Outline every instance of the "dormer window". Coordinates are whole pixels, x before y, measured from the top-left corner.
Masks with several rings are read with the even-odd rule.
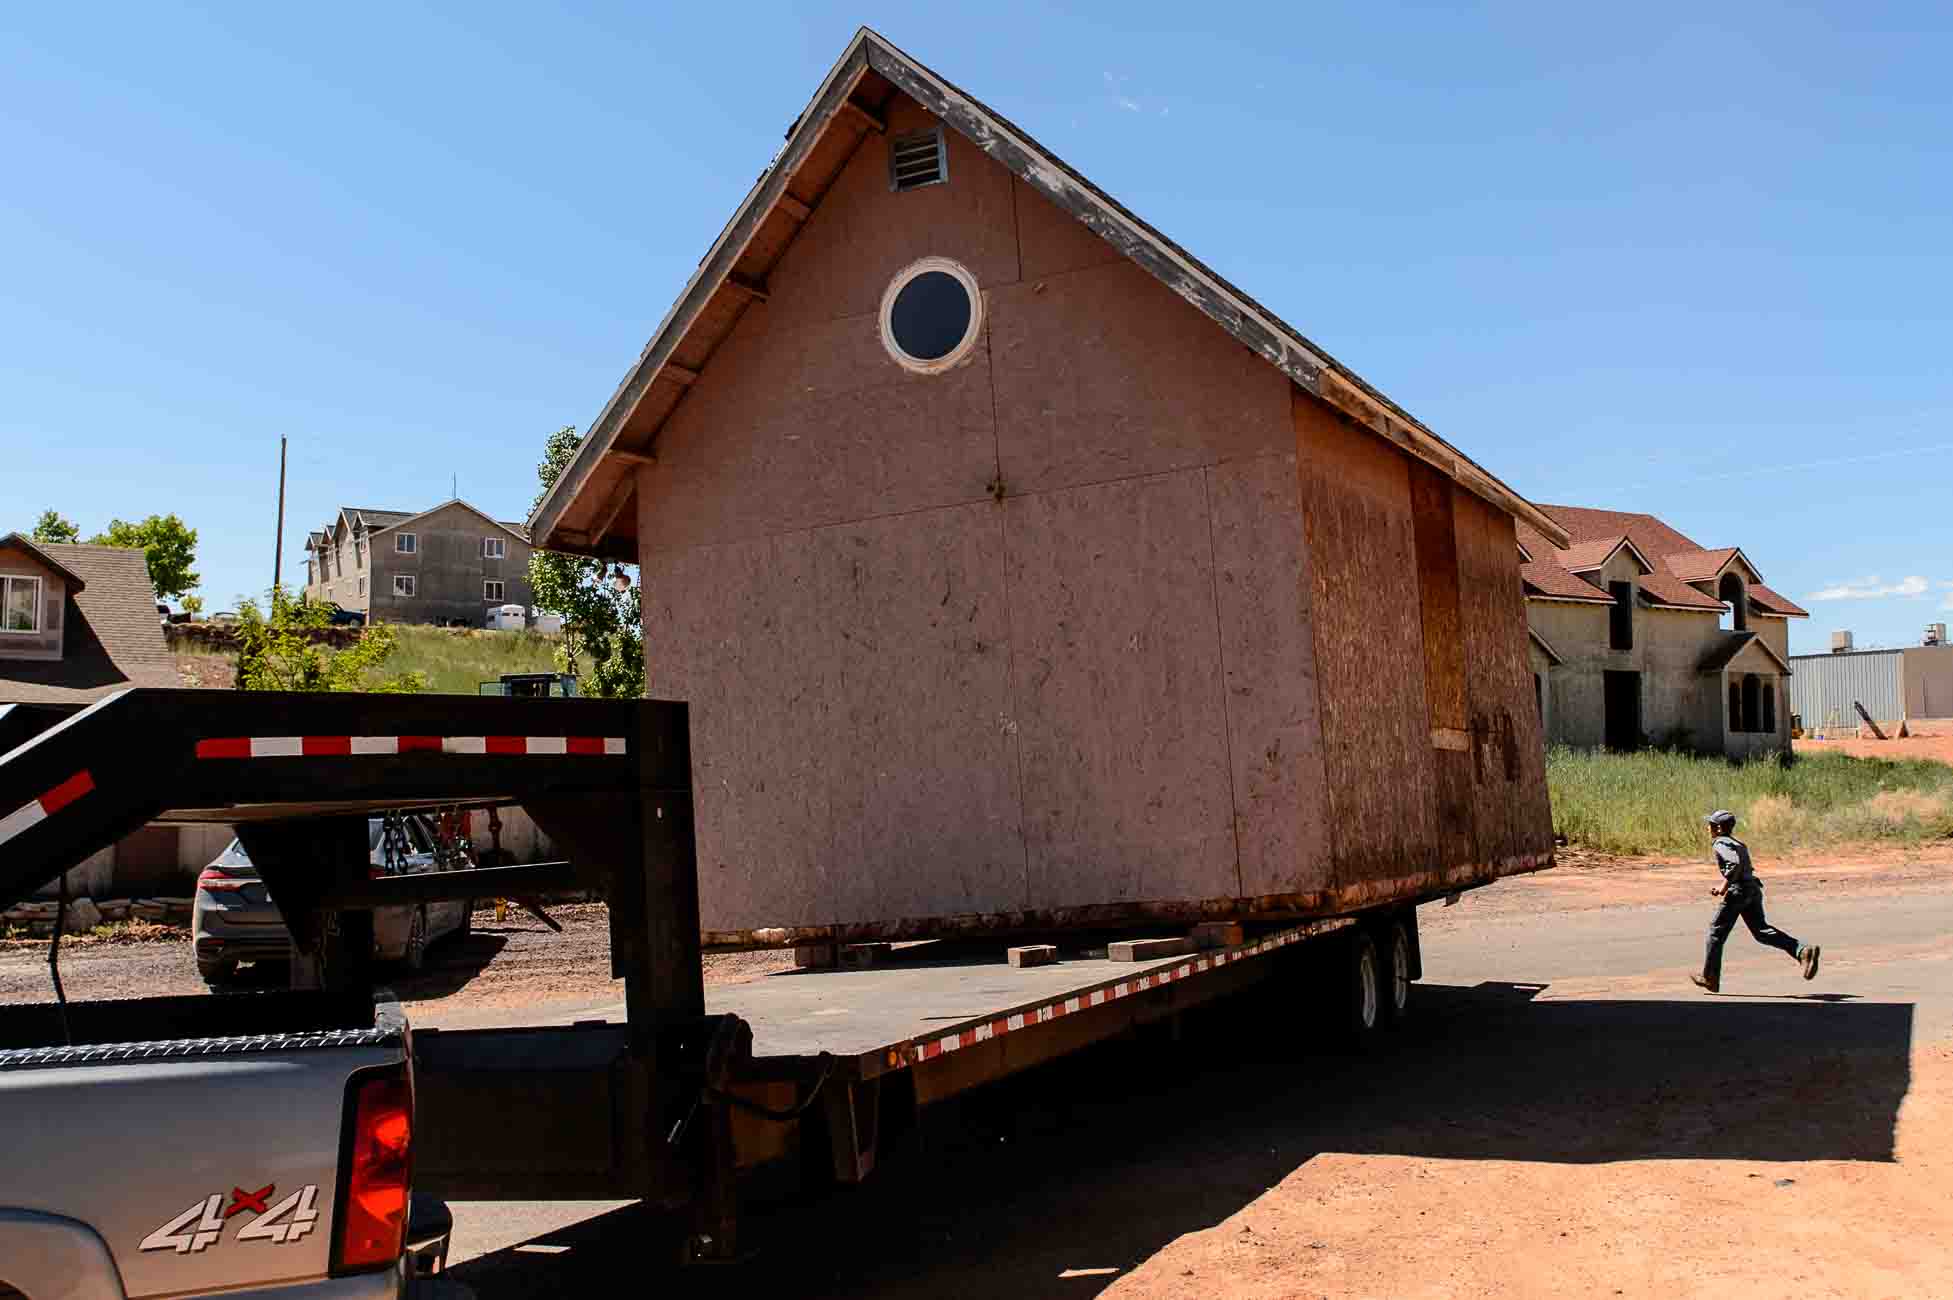
[[[0,575],[0,633],[33,634],[41,631],[42,581],[39,577],[20,575]]]
[[[1747,629],[1748,605],[1745,586],[1742,577],[1732,570],[1723,574],[1718,585],[1717,598],[1724,603],[1725,609],[1722,624],[1725,630],[1743,631]]]

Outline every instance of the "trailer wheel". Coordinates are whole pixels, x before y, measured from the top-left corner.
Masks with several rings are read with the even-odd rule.
[[[1413,954],[1409,932],[1402,920],[1392,920],[1382,930],[1383,986],[1382,1015],[1385,1022],[1392,1025],[1401,1024],[1407,1019],[1412,982]]]
[[[1368,933],[1358,929],[1346,945],[1346,1003],[1344,1035],[1353,1047],[1366,1043],[1382,1021],[1385,999],[1384,982],[1375,942]]]

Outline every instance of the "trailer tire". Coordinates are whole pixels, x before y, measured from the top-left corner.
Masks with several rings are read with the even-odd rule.
[[[1393,1027],[1401,1025],[1408,1019],[1413,971],[1415,967],[1413,947],[1408,927],[1401,919],[1392,919],[1381,928],[1381,1018],[1384,1023]]]
[[[1344,1002],[1342,1032],[1347,1043],[1354,1048],[1366,1045],[1382,1022],[1384,1000],[1383,973],[1375,942],[1368,932],[1358,928],[1346,943]]]

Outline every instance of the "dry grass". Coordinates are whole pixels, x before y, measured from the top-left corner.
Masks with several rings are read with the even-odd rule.
[[[1953,837],[1953,768],[1931,760],[1888,760],[1827,753],[1781,763],[1773,759],[1740,764],[1667,752],[1616,754],[1558,749],[1548,754],[1548,775],[1556,831],[1574,845],[1620,854],[1684,854],[1700,852],[1703,841],[1702,814],[1725,807],[1739,815],[1739,834],[1757,848],[1780,851],[1872,842],[1916,843]]]

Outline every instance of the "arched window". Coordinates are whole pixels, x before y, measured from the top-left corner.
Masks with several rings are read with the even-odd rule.
[[[1762,713],[1761,680],[1754,674],[1748,674],[1742,680],[1742,711],[1743,725],[1741,729],[1746,732],[1753,732],[1761,730]]]
[[[1725,630],[1747,631],[1747,601],[1744,583],[1740,575],[1732,571],[1723,574],[1718,587],[1718,599],[1724,602],[1725,608],[1722,625]]]
[[[1776,688],[1774,682],[1765,682],[1762,687],[1762,731],[1774,735],[1777,731],[1776,700]]]
[[[1739,732],[1743,730],[1742,715],[1742,696],[1740,683],[1732,679],[1728,685],[1728,706],[1727,727],[1730,732]]]

